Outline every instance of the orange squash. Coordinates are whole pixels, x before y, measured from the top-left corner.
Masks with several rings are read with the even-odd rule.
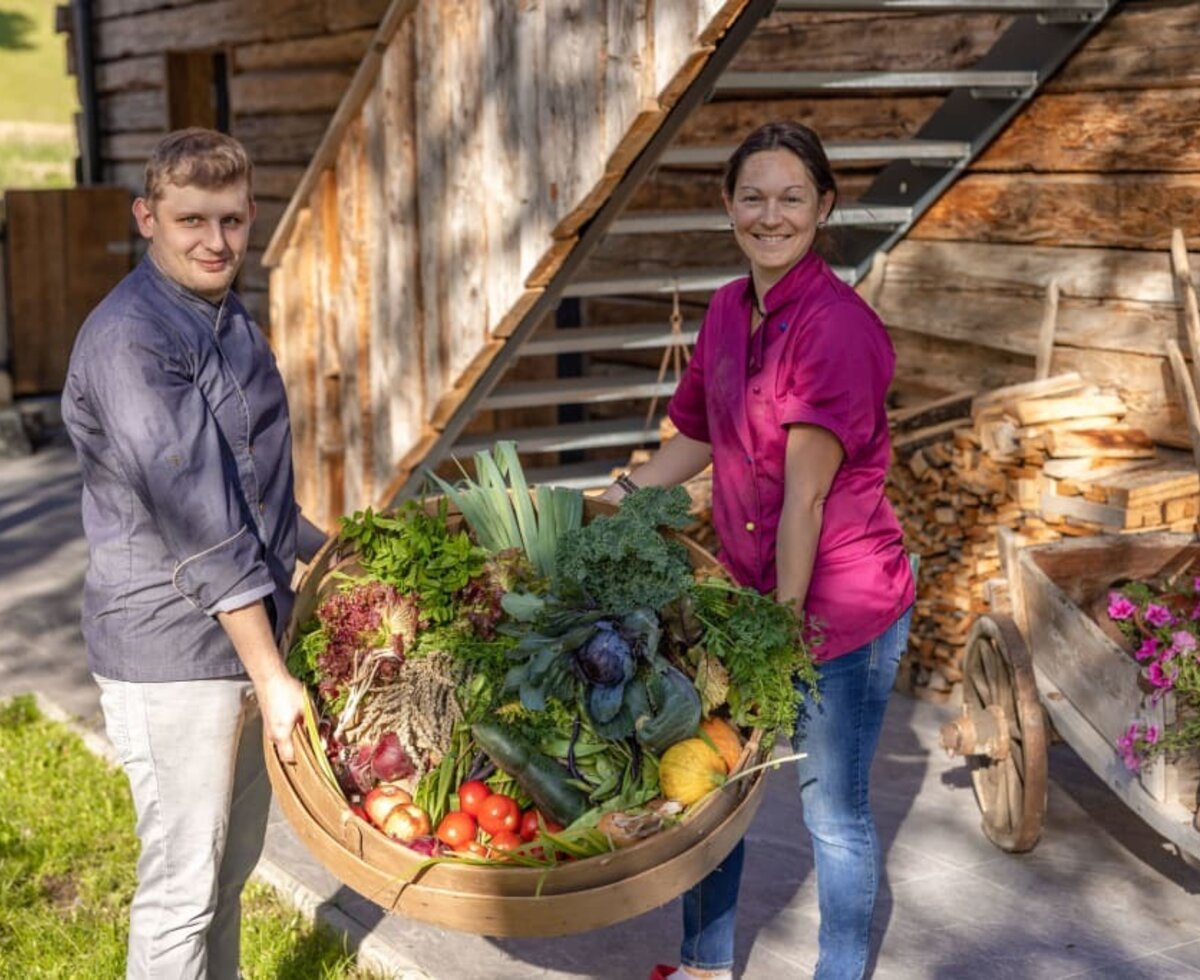
[[[710,739],[725,764],[727,773],[732,773],[736,768],[742,752],[742,740],[736,729],[726,721],[716,716],[712,716],[703,720],[700,726],[701,737]]]
[[[698,801],[726,781],[725,763],[717,752],[698,736],[676,743],[667,749],[660,760],[659,769],[660,786],[666,797],[688,806]]]

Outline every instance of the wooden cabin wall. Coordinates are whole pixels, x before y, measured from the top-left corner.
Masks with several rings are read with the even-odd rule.
[[[225,55],[231,133],[245,144],[256,166],[255,193],[259,209],[239,287],[248,306],[266,329],[268,276],[261,263],[263,251],[347,87],[388,4],[387,0],[340,0],[335,4],[303,0],[94,0],[93,9],[99,137],[103,182],[127,187],[133,195],[141,192],[145,161],[159,139],[171,128],[173,110],[180,119],[179,98],[188,81],[177,76],[168,81],[174,55]],[[192,91],[192,101],[207,102],[207,93]]]
[[[600,207],[744,6],[744,0],[560,0],[515,4],[507,0],[464,0],[456,4],[411,3],[390,39],[364,101],[341,135],[336,155],[314,161],[271,253],[271,302],[277,325],[273,339],[287,380],[297,429],[298,496],[309,513],[329,524],[341,513],[388,497],[395,473],[419,461],[575,245],[581,225]]]
[[[1186,0],[1127,0],[891,254],[881,281],[872,287],[879,310],[891,328],[898,353],[898,390],[912,397],[930,397],[969,387],[984,387],[1030,379],[1047,284],[1057,278],[1061,292],[1052,370],[1074,370],[1126,399],[1133,421],[1166,445],[1188,446],[1185,418],[1165,359],[1164,342],[1181,331],[1172,291],[1168,250],[1173,227],[1181,227],[1192,250],[1200,250],[1200,143],[1196,139],[1196,120],[1200,118],[1200,5]],[[1200,256],[1192,252],[1192,271],[1200,270]]]

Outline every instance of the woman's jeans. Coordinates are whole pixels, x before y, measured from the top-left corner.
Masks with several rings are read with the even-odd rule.
[[[132,903],[126,977],[130,980],[231,980],[239,976],[239,943],[242,889],[262,852],[271,790],[264,767],[261,718],[249,680],[233,678],[157,683],[132,683],[95,676],[99,685],[107,732],[129,778],[137,817],[137,834],[142,846],[137,866],[138,884]]]
[[[911,608],[880,636],[859,649],[819,665],[821,703],[803,705],[792,745],[808,755],[797,763],[804,820],[813,840],[820,916],[819,949],[815,980],[856,980],[864,975],[869,952],[870,927],[879,881],[879,848],[868,800],[868,780],[890,691],[906,644],[911,616]],[[737,899],[745,847],[741,841],[722,864],[683,897],[684,933],[681,955],[682,964],[699,969],[730,969],[734,961],[734,934]]]

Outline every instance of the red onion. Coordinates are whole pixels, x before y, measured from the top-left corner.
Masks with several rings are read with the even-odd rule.
[[[371,759],[371,767],[376,778],[381,781],[395,781],[415,774],[416,768],[394,732],[388,732],[380,739]]]

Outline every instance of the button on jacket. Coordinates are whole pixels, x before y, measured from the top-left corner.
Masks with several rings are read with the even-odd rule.
[[[762,325],[751,335],[752,287],[749,278],[725,285],[712,298],[689,365],[667,410],[680,433],[712,446],[714,526],[721,543],[721,558],[737,582],[767,593],[776,587],[776,537],[783,504],[788,426],[800,423],[821,426],[838,438],[845,455],[828,493],[805,612],[824,627],[823,641],[815,653],[822,660],[848,653],[880,635],[913,602],[913,584],[898,522],[882,491],[890,453],[884,396],[894,373],[895,356],[886,330],[872,310],[811,251],[764,295]]]
[[[283,383],[265,339],[233,292],[217,307],[166,277],[147,256],[90,315],[75,341],[63,395],[63,418],[82,466],[83,518],[91,558],[85,582],[82,620],[90,670],[103,676],[125,681],[171,681],[241,675],[244,668],[214,615],[268,599],[278,639],[290,616],[298,515],[293,493],[290,426]]]

